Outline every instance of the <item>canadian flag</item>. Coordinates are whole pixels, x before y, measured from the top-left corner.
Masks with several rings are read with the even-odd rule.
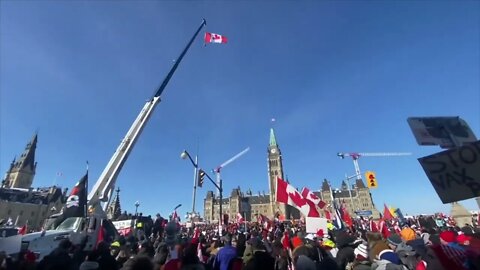
[[[237,223],[240,224],[244,222],[244,220],[243,216],[239,213],[237,213]]]
[[[205,43],[227,43],[227,37],[218,34],[206,32],[205,35],[204,39]]]
[[[304,187],[301,193],[304,198],[314,203],[314,205],[316,205],[321,209],[326,205],[320,198],[308,189],[309,188]]]
[[[320,216],[313,203],[306,199],[292,186],[280,178],[277,178],[276,197],[276,201],[290,205],[299,209],[302,214],[308,217],[318,217]]]

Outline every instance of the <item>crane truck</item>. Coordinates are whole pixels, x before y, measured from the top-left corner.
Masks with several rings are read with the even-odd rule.
[[[104,230],[104,239],[111,239],[117,236],[118,233],[111,221],[107,219],[106,212],[107,203],[111,198],[117,178],[122,168],[152,113],[157,104],[160,102],[160,96],[186,53],[201,30],[207,24],[204,18],[201,24],[187,44],[163,81],[152,97],[146,103],[133,123],[90,192],[89,191],[87,205],[88,209],[86,217],[71,217],[67,218],[54,229],[45,231],[9,237],[7,242],[0,243],[0,249],[7,249],[7,254],[13,254],[28,250],[33,252],[39,260],[50,253],[54,249],[58,246],[59,241],[63,239],[69,239],[73,244],[78,245],[83,244],[86,251],[93,250],[97,242],[97,238],[100,230]]]

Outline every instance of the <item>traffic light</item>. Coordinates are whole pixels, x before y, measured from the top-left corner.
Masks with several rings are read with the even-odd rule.
[[[375,173],[371,171],[367,171],[365,174],[368,188],[377,188],[378,186],[376,178]]]
[[[202,187],[203,183],[204,183],[204,179],[206,174],[203,170],[200,169],[198,173],[197,185],[198,187]]]

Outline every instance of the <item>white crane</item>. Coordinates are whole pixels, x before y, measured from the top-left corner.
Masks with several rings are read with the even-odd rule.
[[[216,179],[217,185],[221,186],[219,185],[221,184],[220,181],[221,177],[220,176],[221,169],[223,169],[223,168],[237,159],[242,156],[250,150],[250,148],[248,147],[242,151],[231,158],[220,165],[215,169],[213,170],[216,175]],[[218,193],[220,193],[219,190]]]
[[[390,152],[370,153],[360,153],[354,152],[346,153],[340,152],[336,154],[342,159],[346,157],[351,157],[353,161],[357,178],[357,180],[361,180],[361,173],[360,168],[358,163],[358,159],[361,157],[377,157],[398,156],[406,156],[411,155],[411,153],[399,152]]]
[[[104,214],[112,193],[114,189],[118,175],[120,172],[138,138],[149,119],[154,109],[159,102],[162,93],[175,72],[178,66],[195,39],[200,31],[206,24],[206,21],[204,18],[201,24],[180,55],[173,65],[171,69],[160,86],[151,99],[147,100],[144,106],[111,158],[109,162],[88,195],[88,206],[92,208],[95,212]]]

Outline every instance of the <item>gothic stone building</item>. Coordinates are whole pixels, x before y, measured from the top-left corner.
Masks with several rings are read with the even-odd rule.
[[[236,220],[237,213],[241,213],[245,220],[250,221],[259,213],[270,218],[276,216],[283,215],[287,219],[296,219],[300,218],[300,214],[298,210],[290,206],[280,203],[275,202],[276,194],[276,179],[279,177],[284,179],[282,159],[282,155],[273,130],[272,128],[270,131],[270,141],[267,149],[268,153],[268,181],[270,190],[269,194],[253,194],[250,190],[246,192],[242,192],[240,187],[233,189],[229,197],[222,199],[222,211],[224,215],[228,215],[230,221]],[[313,192],[327,204],[327,208],[331,211],[332,199],[332,195],[336,201],[345,205],[351,216],[356,216],[355,212],[360,211],[371,211],[374,218],[378,217],[379,213],[375,208],[368,188],[366,188],[361,179],[358,179],[353,187],[350,191],[347,185],[343,182],[341,189],[338,190],[331,188],[327,180],[324,180],[320,191]],[[219,218],[219,198],[215,196],[214,192],[208,190],[204,203],[204,220],[211,222],[217,222]],[[320,215],[324,216],[324,211],[320,211]]]
[[[267,194],[263,193],[254,195],[250,190],[246,192],[241,192],[240,187],[233,189],[229,197],[222,200],[222,212],[229,216],[229,220],[236,220],[237,213],[241,213],[245,220],[250,221],[258,214],[270,217],[282,215],[288,218],[299,218],[300,214],[298,210],[290,206],[275,202],[276,190],[276,180],[278,177],[284,179],[284,176],[281,152],[275,136],[274,130],[271,128],[269,145],[267,149],[268,155],[267,161],[268,163],[268,181],[270,192]],[[211,222],[219,220],[219,198],[215,196],[212,191],[208,191],[204,203],[204,219]]]
[[[45,219],[51,215],[60,211],[64,204],[66,192],[55,186],[51,187],[33,189],[31,186],[36,172],[35,152],[37,143],[37,134],[35,134],[31,141],[27,145],[24,151],[18,160],[14,159],[4,177],[0,191],[0,219],[6,220],[10,219],[18,226],[22,226],[27,222],[30,229],[40,229]]]
[[[336,201],[337,205],[344,204],[351,217],[357,216],[357,213],[364,212],[371,212],[371,216],[374,218],[379,218],[379,213],[374,204],[369,190],[363,183],[362,179],[357,179],[354,185],[349,189],[348,185],[343,181],[340,189],[335,189],[329,185],[328,180],[324,179],[320,192],[313,192],[326,203],[330,211],[332,211],[332,198]]]

